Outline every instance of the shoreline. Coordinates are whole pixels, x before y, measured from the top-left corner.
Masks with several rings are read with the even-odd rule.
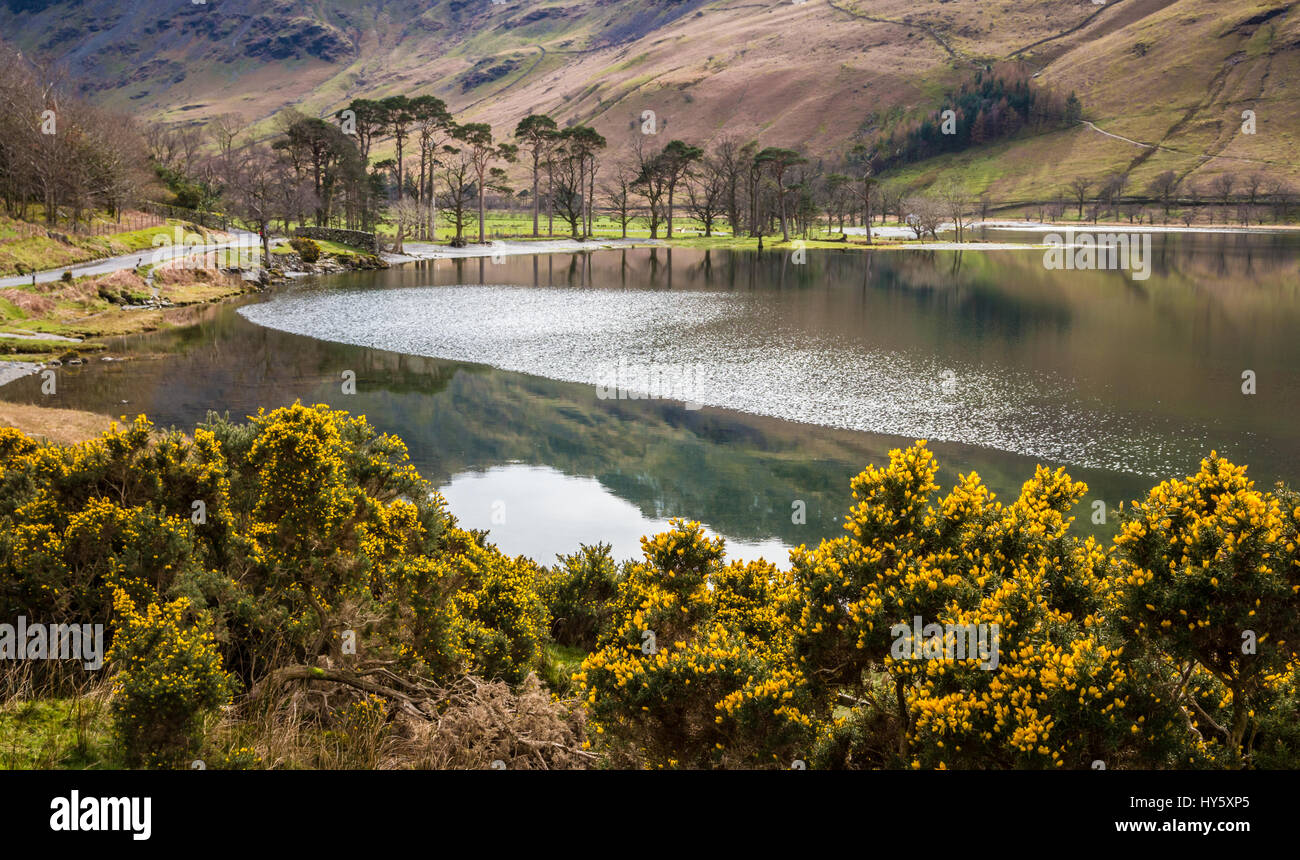
[[[648,247],[671,247],[665,239],[636,238],[596,239],[583,240],[579,239],[546,237],[537,239],[494,240],[485,244],[473,243],[460,247],[429,242],[404,242],[403,253],[384,252],[379,257],[391,265],[401,265],[412,262],[443,259],[458,259],[536,254],[575,253]]]
[[[93,273],[82,267],[83,277],[53,278],[67,268],[37,272],[36,282],[7,287],[0,279],[0,301],[16,310],[0,329],[0,364],[34,363],[42,367],[54,360],[80,359],[82,352],[103,352],[109,338],[145,333],[178,324],[187,325],[185,315],[195,308],[221,304],[300,277],[385,268],[389,265],[375,256],[354,249],[324,248],[318,260],[307,264],[295,254],[274,250],[270,266],[223,265],[219,256],[224,246],[210,244],[141,268],[139,256],[121,256],[95,263]],[[12,370],[0,379],[0,386],[12,380]],[[273,250],[285,243],[275,240]]]
[[[391,265],[446,259],[466,259],[537,254],[573,253],[638,248],[678,248],[686,250],[757,250],[746,246],[757,245],[754,237],[734,237],[728,234],[705,237],[700,235],[665,238],[600,238],[585,240],[544,238],[500,239],[484,244],[473,243],[459,248],[428,242],[406,242],[403,254],[383,253],[380,257]],[[947,250],[1001,251],[1006,250],[1044,250],[1056,246],[1043,242],[1001,242],[978,239],[959,242],[952,240],[917,240],[910,228],[897,225],[872,226],[872,239],[885,240],[871,243],[821,238],[784,240],[764,236],[764,250],[856,250],[860,251]],[[1150,225],[1115,223],[1040,222],[992,219],[966,225],[965,230],[982,229],[1050,233],[1072,231],[1076,233],[1144,233],[1161,234],[1190,233],[1212,235],[1273,234],[1299,232],[1300,226],[1288,225],[1261,227]],[[848,227],[843,234],[851,238],[866,235],[863,227]]]
[[[43,330],[21,329],[10,323],[0,336],[12,349],[8,355],[0,354],[0,387],[45,368],[70,353],[102,351],[102,338],[145,333],[171,324],[176,312],[208,305],[220,305],[250,293],[248,281],[241,275],[239,288],[212,290],[216,283],[181,302],[157,307],[117,306],[70,321],[48,320],[44,327],[65,330],[79,337],[67,337]],[[577,240],[569,238],[513,239],[456,247],[426,242],[406,242],[402,254],[382,253],[378,258],[389,267],[427,261],[576,253],[641,248],[696,250],[756,250],[757,239],[722,236],[706,237],[698,236],[669,239],[627,238]],[[916,241],[910,228],[895,225],[872,227],[873,238],[886,240],[872,243],[813,239],[772,240],[763,249],[783,253],[796,250],[885,251],[996,251],[1043,250],[1054,246],[1043,243],[986,241]],[[1047,233],[1071,231],[1077,233],[1190,233],[1214,235],[1279,234],[1300,230],[1293,227],[1188,227],[1172,225],[1086,224],[993,219],[974,223],[967,228]],[[286,279],[344,273],[348,268],[338,271],[302,271],[286,269],[280,271]],[[51,350],[18,351],[20,344],[41,345]],[[845,236],[862,235],[863,227],[845,228]],[[96,325],[77,327],[89,320],[102,320]]]
[[[22,361],[6,361],[0,361],[0,388],[14,381],[36,373],[44,368],[45,364]]]

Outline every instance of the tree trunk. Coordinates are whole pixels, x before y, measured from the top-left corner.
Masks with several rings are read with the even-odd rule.
[[[479,244],[485,243],[485,190],[483,184],[482,178],[480,177],[478,192],[479,235]]]
[[[780,213],[783,241],[788,243],[789,237],[785,193],[781,179],[778,177],[778,195],[780,199]]]
[[[539,187],[539,171],[538,156],[535,150],[534,154],[532,196],[533,220],[533,230],[532,234],[534,238],[539,236],[539,201],[538,197]]]

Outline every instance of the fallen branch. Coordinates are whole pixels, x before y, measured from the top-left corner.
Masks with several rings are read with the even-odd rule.
[[[321,681],[342,684],[393,700],[404,712],[425,720],[431,719],[433,696],[427,695],[416,698],[392,687],[377,683],[352,672],[301,665],[277,669],[255,684],[249,694],[249,702],[256,702],[269,691],[289,682],[298,681]],[[383,669],[373,669],[364,674],[380,672],[391,673]],[[420,704],[428,704],[430,712],[420,709]],[[416,688],[408,682],[401,682],[407,687]]]

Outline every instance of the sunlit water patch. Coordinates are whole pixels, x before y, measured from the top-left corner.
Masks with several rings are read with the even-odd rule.
[[[710,406],[845,429],[980,445],[1065,464],[1162,476],[1208,450],[1209,431],[1192,421],[1118,410],[1099,401],[1078,396],[1069,378],[1033,368],[936,358],[918,349],[880,348],[867,336],[848,336],[842,331],[823,333],[785,321],[773,307],[737,292],[542,288],[490,285],[287,292],[239,310],[250,321],[269,328],[330,341],[423,356],[486,364],[501,369],[592,385],[593,399],[614,366],[691,368],[689,400]],[[636,373],[620,380],[640,394]]]
[[[582,544],[610,543],[614,559],[641,558],[640,537],[665,532],[671,527],[668,518],[646,515],[636,506],[616,496],[593,477],[566,475],[553,468],[511,463],[481,471],[465,472],[454,476],[440,490],[463,527],[490,531],[490,538],[506,555],[525,555],[545,564],[552,562],[558,546],[571,553]],[[724,535],[727,559],[755,560],[762,558],[785,566],[790,548],[780,540],[748,541]],[[718,532],[705,523],[706,532],[717,537]]]

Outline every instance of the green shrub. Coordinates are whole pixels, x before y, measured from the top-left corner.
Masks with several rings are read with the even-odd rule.
[[[132,766],[175,767],[199,748],[204,717],[229,700],[232,682],[224,671],[211,633],[183,619],[190,602],[184,597],[166,604],[150,603],[142,614],[125,591],[115,591],[115,608],[119,616],[113,645],[109,657],[116,669],[114,680],[114,733],[127,763]]]
[[[552,615],[551,634],[553,639],[563,645],[590,651],[595,649],[598,638],[611,624],[614,603],[622,573],[612,558],[610,544],[599,543],[593,546],[581,545],[577,553],[558,557],[560,564],[551,569],[542,586],[542,594]]]
[[[321,250],[318,244],[310,238],[302,237],[295,237],[290,240],[291,246],[299,256],[304,263],[312,264],[318,261],[321,255]]]

